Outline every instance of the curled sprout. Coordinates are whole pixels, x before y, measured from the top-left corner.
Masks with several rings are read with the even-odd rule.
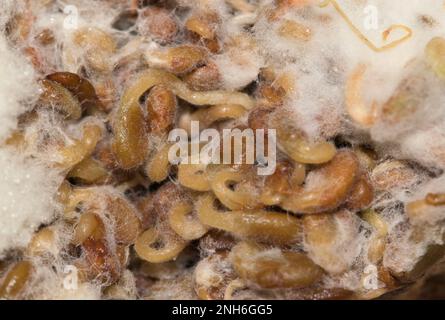
[[[355,26],[351,20],[343,10],[336,0],[327,0],[320,4],[321,9],[328,6],[328,5],[332,4],[337,12],[338,12],[352,30],[359,38],[363,42],[371,49],[376,52],[383,52],[393,48],[406,41],[412,37],[413,31],[409,27],[402,25],[397,25],[399,24],[392,25],[388,28],[382,33],[382,37],[383,41],[387,41],[391,33],[395,30],[403,30],[406,34],[400,38],[393,41],[380,47],[377,46],[370,40]]]

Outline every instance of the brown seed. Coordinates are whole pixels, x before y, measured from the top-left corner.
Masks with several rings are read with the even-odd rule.
[[[43,57],[40,51],[35,47],[28,46],[23,49],[23,51],[26,57],[28,57],[35,69],[43,73],[45,70],[45,62]]]
[[[82,114],[82,110],[81,106],[79,102],[68,89],[58,83],[54,81],[48,80],[43,80],[40,82],[43,89],[43,93],[41,95],[39,100],[42,105],[54,108],[63,114],[69,119],[76,120],[80,118]]]
[[[394,190],[398,190],[409,187],[413,185],[419,181],[419,176],[414,169],[409,166],[406,162],[395,160],[387,160],[374,168],[371,174],[371,178],[374,186],[376,190],[381,191],[385,191],[389,192]]]
[[[141,224],[136,212],[136,209],[126,200],[122,198],[118,197],[114,197],[110,196],[107,200],[107,206],[106,210],[113,223],[115,239],[117,243],[127,245],[133,244],[138,236],[141,230]]]
[[[104,240],[100,239],[98,240],[89,238],[82,243],[82,250],[84,254],[83,261],[80,261],[80,268],[81,276],[85,276],[88,280],[97,280],[102,283],[111,284],[118,280],[120,272],[120,265],[115,255],[112,254]]]
[[[218,17],[216,13],[208,12],[203,13],[199,13],[192,16],[186,21],[185,26],[188,30],[195,33],[204,39],[211,40],[215,38],[218,25]]]
[[[256,107],[250,111],[248,118],[248,124],[250,128],[254,130],[262,129],[266,130],[269,129],[269,122],[272,114],[274,110],[273,108],[261,107]]]
[[[208,64],[195,70],[191,73],[184,77],[184,81],[189,85],[192,90],[201,91],[207,91],[216,90],[221,87],[221,79],[219,71],[217,66],[213,63],[208,63]]]
[[[139,18],[138,25],[140,34],[145,37],[152,37],[156,40],[163,44],[172,42],[175,38],[179,30],[177,23],[174,18],[166,9],[154,7],[150,7],[145,9],[142,13]]]
[[[353,188],[349,197],[346,203],[347,208],[353,211],[356,211],[364,209],[372,203],[374,196],[373,188],[369,179],[366,175],[362,175],[356,184]]]
[[[96,106],[108,114],[113,108],[115,103],[118,99],[118,95],[116,85],[112,79],[107,79],[100,82],[95,83],[97,97],[101,103]]]
[[[206,51],[202,47],[186,45],[175,47],[170,49],[166,52],[165,57],[169,71],[175,74],[181,75],[190,72],[200,65],[206,64],[207,60],[207,55]]]
[[[204,39],[203,42],[204,45],[211,53],[216,54],[221,52],[221,46],[219,41],[216,37],[215,39]]]
[[[161,85],[160,86],[156,86],[151,89],[146,101],[147,119],[147,129],[149,133],[159,134],[163,134],[168,132],[172,128],[174,124],[176,113],[177,103],[176,98],[172,91]]]
[[[54,34],[50,29],[45,29],[35,36],[35,40],[40,44],[44,46],[50,45],[50,44],[54,43],[55,39]]]
[[[46,77],[47,79],[58,83],[70,91],[79,101],[83,109],[96,106],[100,104],[95,90],[92,84],[86,79],[81,77],[76,74],[67,72],[57,72],[51,74]]]
[[[111,171],[111,170],[115,170],[118,168],[118,164],[116,159],[112,152],[110,143],[102,143],[98,145],[94,155],[95,159],[96,159],[107,169]]]
[[[237,243],[233,236],[226,232],[217,230],[211,230],[203,237],[199,241],[199,248],[201,255],[208,256],[213,255],[214,253],[226,251],[231,249]]]
[[[278,106],[282,105],[286,96],[286,92],[282,87],[278,87],[270,85],[262,84],[259,88],[259,95],[266,100],[267,104],[273,106]]]

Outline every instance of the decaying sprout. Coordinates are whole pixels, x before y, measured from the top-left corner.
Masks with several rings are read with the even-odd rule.
[[[442,261],[445,255],[445,247],[444,245],[445,235],[442,230],[432,227],[427,221],[431,218],[429,208],[419,200],[419,201],[408,204],[407,211],[411,225],[404,223],[398,225],[396,231],[389,234],[384,257],[384,262],[391,273],[397,280],[403,283],[411,283],[418,280],[430,271],[440,261]],[[407,256],[409,259],[403,258]]]
[[[443,211],[445,204],[442,203],[442,194],[432,194],[430,193],[423,199],[412,201],[406,204],[406,213],[411,223],[417,226],[425,225],[433,225],[438,222],[445,218],[445,215]]]
[[[163,85],[172,90],[174,94],[180,98],[185,100],[194,105],[200,106],[209,105],[236,104],[241,105],[247,109],[251,109],[253,107],[254,103],[253,99],[246,94],[238,92],[224,91],[219,91],[197,92],[190,90],[187,85],[175,76],[174,75],[164,71],[155,69],[148,69],[138,76],[135,82],[125,93],[121,102],[121,105],[131,102],[134,99],[138,99],[144,92],[157,85]]]
[[[359,146],[361,147],[354,148],[354,152],[356,155],[360,163],[360,166],[370,172],[376,167],[377,163],[378,156],[377,155],[372,149],[368,148],[365,146]]]
[[[371,225],[374,230],[373,234],[370,240],[370,244],[368,248],[368,258],[371,262],[375,264],[379,263],[383,256],[385,248],[388,232],[388,225],[380,215],[376,212],[372,210],[367,210],[362,214],[362,218]]]
[[[50,81],[56,82],[61,85],[67,89],[76,97],[80,104],[83,110],[96,106],[100,104],[96,91],[91,82],[84,78],[83,78],[76,74],[67,72],[56,72],[46,76],[46,79]]]
[[[297,93],[297,85],[294,77],[291,72],[280,70],[282,71],[277,70],[272,67],[266,67],[262,69],[261,68],[260,79],[263,80],[260,84],[258,91],[259,95],[263,98],[261,101],[262,104],[268,106],[274,106],[274,107],[282,105],[290,95]]]
[[[445,246],[440,244],[431,244],[426,248],[426,252],[420,258],[410,271],[401,273],[394,272],[395,277],[402,281],[407,283],[411,283],[419,279],[423,276],[445,257]]]
[[[136,240],[135,249],[138,255],[143,259],[152,263],[160,263],[169,261],[175,259],[179,254],[186,247],[188,242],[182,239],[177,235],[169,233],[163,233],[153,228],[147,230]]]
[[[429,42],[426,47],[425,52],[426,59],[429,64],[437,76],[441,78],[441,79],[445,79],[445,62],[444,58],[445,52],[445,39],[440,37],[436,37]]]
[[[201,253],[201,256],[205,257],[210,256],[218,252],[230,251],[236,244],[236,239],[232,235],[227,232],[221,230],[213,229],[208,231],[205,236],[200,239],[198,247]]]
[[[137,291],[136,287],[135,278],[131,271],[125,270],[122,275],[118,282],[112,285],[104,290],[104,298],[111,300],[133,300],[137,298]]]
[[[374,198],[374,192],[373,187],[369,178],[365,175],[361,175],[353,188],[349,197],[346,202],[346,207],[353,211],[359,211],[365,209],[370,206]]]
[[[414,32],[408,27],[404,25],[392,25],[388,28],[382,33],[382,40],[386,43],[389,38],[391,33],[395,30],[401,30],[405,33],[401,37],[395,40],[380,47],[377,46],[364,35],[353,23],[336,0],[324,0],[319,6],[323,8],[328,6],[331,4],[340,15],[345,21],[348,25],[350,29],[354,32],[361,41],[371,49],[376,52],[383,52],[387,50],[391,49],[397,46],[411,38]],[[301,1],[295,0],[297,1],[290,1],[301,5]],[[288,2],[287,0],[282,2]]]
[[[106,199],[107,203],[106,204],[107,215],[112,222],[114,231],[115,239],[117,243],[125,245],[129,245],[134,243],[136,239],[140,232],[140,220],[137,212],[133,205],[123,197],[109,195]]]
[[[208,127],[215,122],[224,120],[233,119],[238,119],[242,117],[247,113],[244,107],[240,105],[232,104],[234,105],[216,105],[209,108],[203,108],[196,111],[190,115],[190,121],[199,121],[200,127]]]
[[[275,173],[265,178],[264,186],[260,198],[262,203],[269,206],[275,205],[279,205],[285,198],[291,194],[294,188],[299,188],[304,183],[306,176],[306,166],[298,163],[293,164],[286,161],[284,161],[277,164],[277,167]]]
[[[81,117],[82,111],[81,106],[79,102],[73,95],[70,91],[60,84],[54,81],[48,80],[42,80],[41,83],[43,90],[43,92],[40,98],[40,102],[44,105],[55,109],[60,112],[69,119],[77,120]]]
[[[281,18],[288,10],[291,10],[297,8],[301,8],[307,6],[310,2],[306,0],[278,0],[273,2],[275,3],[266,11],[268,19],[271,21],[277,20]]]
[[[152,263],[160,263],[174,260],[187,246],[190,240],[196,239],[200,235],[205,234],[207,230],[194,215],[190,206],[190,201],[189,194],[178,185],[169,182],[165,184],[151,197],[146,198],[139,206],[142,216],[143,227],[147,229],[136,239],[135,248],[137,254],[143,259]]]
[[[179,235],[186,240],[195,240],[201,238],[209,229],[201,223],[194,213],[194,209],[192,203],[183,202],[177,204],[170,209],[169,216],[169,223],[171,228]]]
[[[348,270],[358,253],[354,253],[354,249],[358,234],[358,225],[352,213],[345,211],[341,211],[333,214],[308,215],[303,217],[303,225],[305,246],[309,253],[309,257],[326,271],[332,274],[340,274]],[[341,251],[343,254],[339,254]]]
[[[232,249],[230,257],[234,268],[237,273],[243,280],[251,282],[260,287],[265,288],[292,288],[305,287],[311,285],[321,279],[324,271],[308,258],[305,254],[277,249],[266,249],[252,243],[241,242]]]
[[[125,169],[133,168],[141,165],[145,161],[148,150],[148,146],[147,131],[145,127],[145,119],[143,111],[139,103],[139,98],[148,90],[157,85],[163,85],[172,91],[175,95],[196,105],[215,105],[225,103],[239,104],[247,108],[251,108],[253,103],[250,97],[242,93],[218,91],[198,92],[191,91],[187,85],[173,75],[161,70],[149,69],[139,75],[139,76],[134,84],[126,90],[120,103],[114,123],[114,138],[112,147],[113,152],[121,167]]]
[[[35,37],[35,40],[40,44],[44,46],[47,46],[54,43],[55,39],[54,32],[50,29],[43,29],[42,31],[38,33]]]
[[[124,169],[130,169],[141,165],[146,158],[148,151],[148,140],[145,117],[142,109],[138,101],[140,96],[133,96],[128,93],[125,96],[118,111],[116,119],[114,123],[114,139],[112,145],[112,150],[114,155],[120,166]]]
[[[27,250],[27,254],[31,256],[35,256],[42,255],[49,253],[55,255],[59,252],[58,247],[56,241],[56,237],[55,232],[49,226],[38,231],[33,237],[28,245]]]
[[[210,185],[213,192],[220,202],[228,208],[232,210],[253,209],[260,206],[257,196],[248,188],[241,188],[243,182],[247,182],[247,175],[242,172],[228,168],[226,169],[221,169],[212,176]]]
[[[86,27],[88,28],[80,28],[74,32],[72,40],[75,46],[81,48],[85,51],[84,58],[88,66],[94,70],[101,73],[111,72],[112,64],[109,58],[111,56],[115,53],[117,46],[115,41],[110,34],[98,28]],[[68,51],[66,60],[70,61],[74,59],[72,51]]]
[[[375,122],[377,117],[377,106],[375,103],[369,108],[363,100],[362,91],[363,82],[366,69],[366,66],[360,64],[353,72],[347,82],[346,87],[346,94],[345,100],[346,106],[348,113],[352,119],[357,123],[366,127],[372,126]]]
[[[98,161],[91,157],[85,159],[72,168],[68,174],[68,178],[76,179],[82,183],[87,184],[98,184],[105,183],[111,180],[110,174],[104,166]]]
[[[415,68],[414,71],[401,81],[393,96],[382,106],[381,115],[381,121],[390,125],[399,124],[413,119],[414,116],[421,110],[423,103],[428,91],[429,82],[428,79],[431,75],[418,73]],[[426,67],[421,63],[419,67],[413,64],[414,67],[421,68]]]
[[[168,213],[172,206],[178,202],[187,201],[191,198],[187,191],[180,186],[172,182],[165,182],[162,186],[154,192],[147,195],[138,200],[138,204],[137,206],[140,213],[143,227],[143,229],[148,229],[156,225],[161,226],[168,229]],[[164,224],[167,223],[167,226]]]
[[[20,297],[20,294],[22,294],[32,274],[33,267],[30,261],[19,261],[9,269],[5,276],[1,279],[0,286],[0,298],[5,299],[16,299]]]
[[[96,239],[101,239],[104,234],[104,223],[110,224],[114,234],[114,239],[118,244],[129,245],[134,243],[140,231],[140,222],[136,208],[123,197],[117,194],[112,193],[105,189],[91,187],[87,188],[76,188],[69,192],[68,198],[65,202],[65,215],[66,219],[71,220],[75,216],[76,210],[79,206],[84,209],[76,226],[73,242],[80,244],[86,239],[96,235]]]
[[[76,245],[80,245],[84,243],[88,238],[99,239],[103,237],[104,233],[104,226],[102,220],[93,212],[86,212],[81,215],[77,224],[74,230],[74,234],[72,239],[72,243]]]
[[[189,251],[187,247],[177,258],[171,261],[166,262],[162,263],[151,263],[146,261],[142,261],[138,274],[154,279],[162,280],[175,279],[181,276],[185,271],[188,272],[188,270],[183,270],[187,268],[191,261],[196,258],[196,253],[192,250]]]
[[[234,294],[239,290],[245,289],[246,287],[246,285],[244,281],[240,279],[234,279],[236,280],[232,280],[227,286],[224,295],[224,300],[234,300]]]
[[[193,190],[200,191],[202,192],[211,190],[210,179],[209,175],[207,171],[207,164],[194,164],[188,163],[190,164],[180,164],[178,167],[178,182],[185,187],[189,188]]]
[[[221,211],[215,208],[215,197],[208,195],[200,199],[196,205],[196,209],[200,220],[204,225],[229,232],[238,237],[258,240],[272,243],[280,244],[299,243],[301,234],[301,223],[299,219],[284,213],[261,210],[247,211]]]
[[[272,115],[275,109],[271,108],[263,107],[259,106],[254,108],[249,112],[248,119],[248,124],[250,128],[254,130],[261,129],[267,130],[267,129],[275,127],[269,123]]]
[[[219,16],[215,11],[206,9],[201,11],[196,11],[189,16],[185,23],[185,29],[188,31],[187,34],[188,37],[192,42],[201,44],[205,46],[211,53],[219,53],[221,48],[218,36],[220,33],[219,27],[221,20]]]
[[[284,209],[297,213],[312,214],[335,210],[346,200],[357,180],[359,171],[359,164],[357,158],[352,152],[346,151],[340,151],[329,163],[309,173],[304,186],[296,188],[294,192],[283,200],[280,206]]]
[[[186,270],[177,277],[173,279],[163,279],[153,282],[146,286],[144,286],[144,293],[143,298],[149,300],[157,300],[161,299],[170,300],[195,300],[198,298],[193,289],[193,284],[192,273],[188,270]]]
[[[93,122],[84,122],[83,128],[82,137],[73,141],[72,143],[62,148],[59,152],[60,161],[59,159],[57,163],[60,167],[67,168],[71,168],[78,164],[92,154],[97,144],[102,137],[103,131],[103,127]]]
[[[304,164],[320,164],[329,162],[336,154],[336,148],[332,143],[326,142],[312,143],[294,131],[287,128],[283,128],[277,127],[277,131],[278,143],[286,154],[295,161]]]
[[[147,162],[146,169],[146,173],[148,177],[151,180],[155,182],[161,182],[167,179],[169,175],[171,165],[169,161],[169,151],[171,147],[171,144],[166,144],[155,153]]]

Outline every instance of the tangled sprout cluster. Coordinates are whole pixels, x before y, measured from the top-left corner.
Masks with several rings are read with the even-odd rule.
[[[253,299],[372,299],[390,293],[443,269],[445,222],[445,108],[445,9],[439,1],[361,1],[271,0],[164,0],[160,1],[116,0],[3,0],[0,6],[0,61],[0,94],[0,297],[8,299]],[[199,121],[202,129],[276,129],[277,138],[277,169],[271,176],[257,176],[257,164],[170,164],[168,133],[176,127],[191,132],[191,121]],[[366,4],[375,6],[378,24],[374,31],[362,27]]]

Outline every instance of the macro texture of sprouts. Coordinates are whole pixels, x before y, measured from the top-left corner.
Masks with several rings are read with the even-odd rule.
[[[325,0],[95,0],[1,0],[0,9],[0,299],[374,299],[444,271],[445,236],[445,8],[443,1],[427,0]],[[277,134],[277,169],[271,176],[257,176],[257,165],[170,164],[168,133],[176,127],[190,131],[191,121],[199,121],[202,129],[275,129]]]

